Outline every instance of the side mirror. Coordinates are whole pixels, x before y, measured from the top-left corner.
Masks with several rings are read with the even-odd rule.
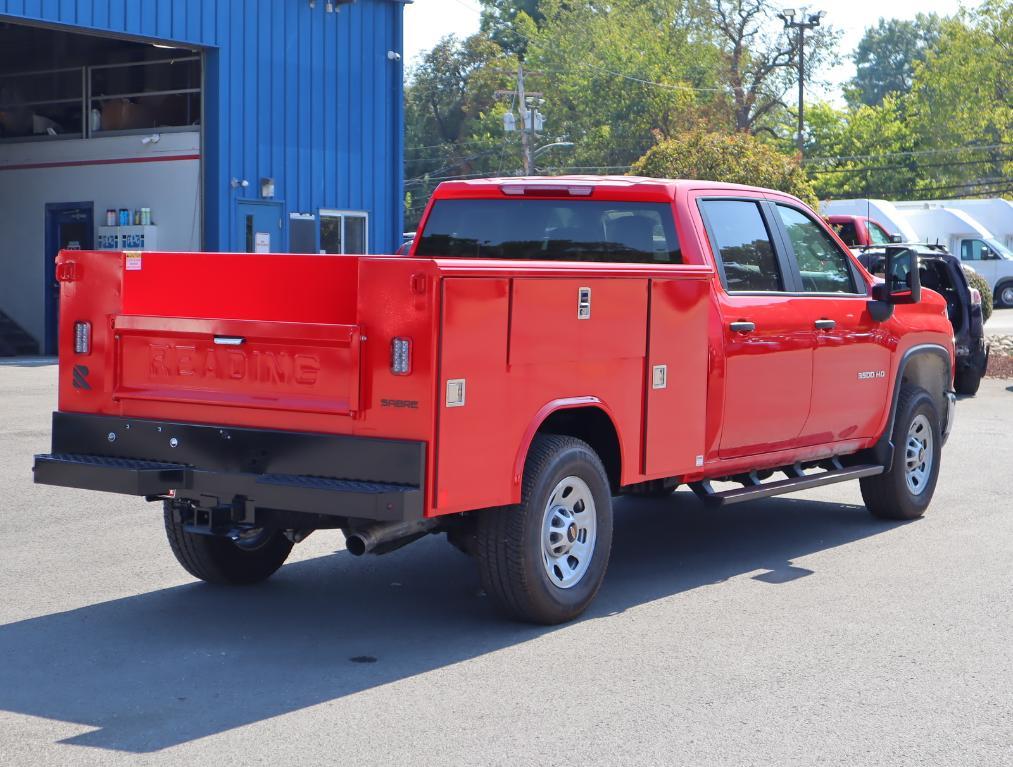
[[[917,254],[913,251],[904,249],[894,252],[888,252],[886,256],[885,273],[885,282],[873,286],[873,299],[890,305],[909,304],[919,303],[921,296],[921,288]]]
[[[899,243],[903,241],[903,236],[900,234],[891,234],[890,237],[890,243]]]

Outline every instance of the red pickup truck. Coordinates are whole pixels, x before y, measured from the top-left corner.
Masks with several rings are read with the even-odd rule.
[[[612,497],[622,493],[662,495],[685,483],[707,504],[718,506],[858,478],[869,511],[888,520],[918,518],[930,503],[954,409],[952,335],[942,297],[921,288],[908,254],[891,255],[887,282],[873,280],[820,218],[794,197],[769,190],[715,183],[617,177],[564,177],[453,182],[438,187],[407,257],[66,251],[57,258],[61,297],[59,409],[53,416],[52,453],[35,458],[36,482],[138,495],[164,504],[164,522],[173,552],[190,574],[210,582],[240,584],[265,580],[283,563],[294,544],[316,529],[341,528],[350,553],[384,552],[439,531],[477,560],[485,590],[509,616],[548,624],[572,619],[586,608],[603,582],[612,540]]]

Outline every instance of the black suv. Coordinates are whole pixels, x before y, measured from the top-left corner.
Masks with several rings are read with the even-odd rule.
[[[936,291],[946,299],[949,319],[953,327],[957,359],[955,377],[955,389],[959,394],[974,395],[977,391],[987,366],[989,349],[985,341],[981,303],[972,301],[972,294],[961,266],[960,260],[948,253],[944,247],[937,245],[905,243],[865,248],[858,254],[860,262],[874,275],[883,275],[886,257],[889,252],[913,251],[919,256],[919,273],[922,286]]]

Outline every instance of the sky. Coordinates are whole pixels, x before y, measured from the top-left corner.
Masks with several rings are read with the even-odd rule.
[[[783,7],[806,7],[811,11],[826,10],[827,14],[824,23],[832,24],[843,31],[839,52],[844,59],[838,67],[824,75],[831,84],[823,96],[834,102],[841,103],[840,85],[851,77],[854,71],[853,63],[846,58],[854,49],[867,27],[874,26],[880,17],[911,19],[919,12],[952,15],[962,7],[974,7],[979,3],[974,0],[960,2],[952,0],[850,0],[846,3],[833,3],[828,0],[807,0],[806,4],[784,2]],[[440,38],[448,34],[466,36],[478,31],[480,11],[478,0],[416,0],[405,7],[405,59],[409,65],[416,56],[432,47]]]

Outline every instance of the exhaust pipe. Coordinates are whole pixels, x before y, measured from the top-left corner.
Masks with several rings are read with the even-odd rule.
[[[433,531],[439,521],[434,519],[425,519],[406,522],[376,523],[357,529],[345,529],[346,548],[353,556],[361,556],[367,553],[383,554],[392,551],[418,539]]]

